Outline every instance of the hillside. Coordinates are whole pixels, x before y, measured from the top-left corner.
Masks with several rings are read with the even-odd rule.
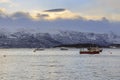
[[[112,33],[113,34],[104,34],[88,33],[83,32],[67,31],[61,31],[57,33],[53,34],[49,33],[33,33],[22,31],[21,32],[17,32],[8,34],[4,33],[0,33],[0,47],[3,48],[28,48],[45,47],[52,47],[61,45],[65,45],[72,44],[72,45],[77,44],[95,44],[101,46],[108,46],[112,44],[120,44],[120,36],[116,35]]]

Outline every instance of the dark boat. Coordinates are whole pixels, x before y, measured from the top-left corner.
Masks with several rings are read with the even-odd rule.
[[[68,48],[62,47],[61,46],[60,50],[68,50]]]
[[[43,51],[45,49],[43,48],[36,48],[33,52],[39,51]]]

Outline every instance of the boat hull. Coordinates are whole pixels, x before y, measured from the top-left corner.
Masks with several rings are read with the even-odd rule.
[[[62,50],[69,50],[67,49],[59,49]]]
[[[80,54],[100,54],[100,51],[91,51],[93,52],[87,51],[80,51]]]
[[[38,48],[33,51],[34,52],[39,51],[43,51],[45,49],[43,48]]]

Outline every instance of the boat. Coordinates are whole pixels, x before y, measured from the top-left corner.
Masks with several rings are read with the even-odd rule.
[[[68,50],[68,48],[62,47],[61,46],[60,50]]]
[[[87,50],[84,49],[80,50],[80,54],[100,54],[101,51],[102,53],[102,49],[95,47],[91,47],[89,48],[85,49]]]
[[[101,52],[97,51],[80,51],[80,54],[99,54]]]
[[[118,48],[115,46],[110,46],[110,48],[114,49]]]
[[[43,51],[45,49],[43,48],[36,48],[33,52],[39,51]]]

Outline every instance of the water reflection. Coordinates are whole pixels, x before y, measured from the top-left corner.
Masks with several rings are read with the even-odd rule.
[[[6,70],[7,72],[7,64],[6,66],[7,63],[6,58],[5,58],[2,56],[0,56],[0,80],[5,78],[7,75]]]

